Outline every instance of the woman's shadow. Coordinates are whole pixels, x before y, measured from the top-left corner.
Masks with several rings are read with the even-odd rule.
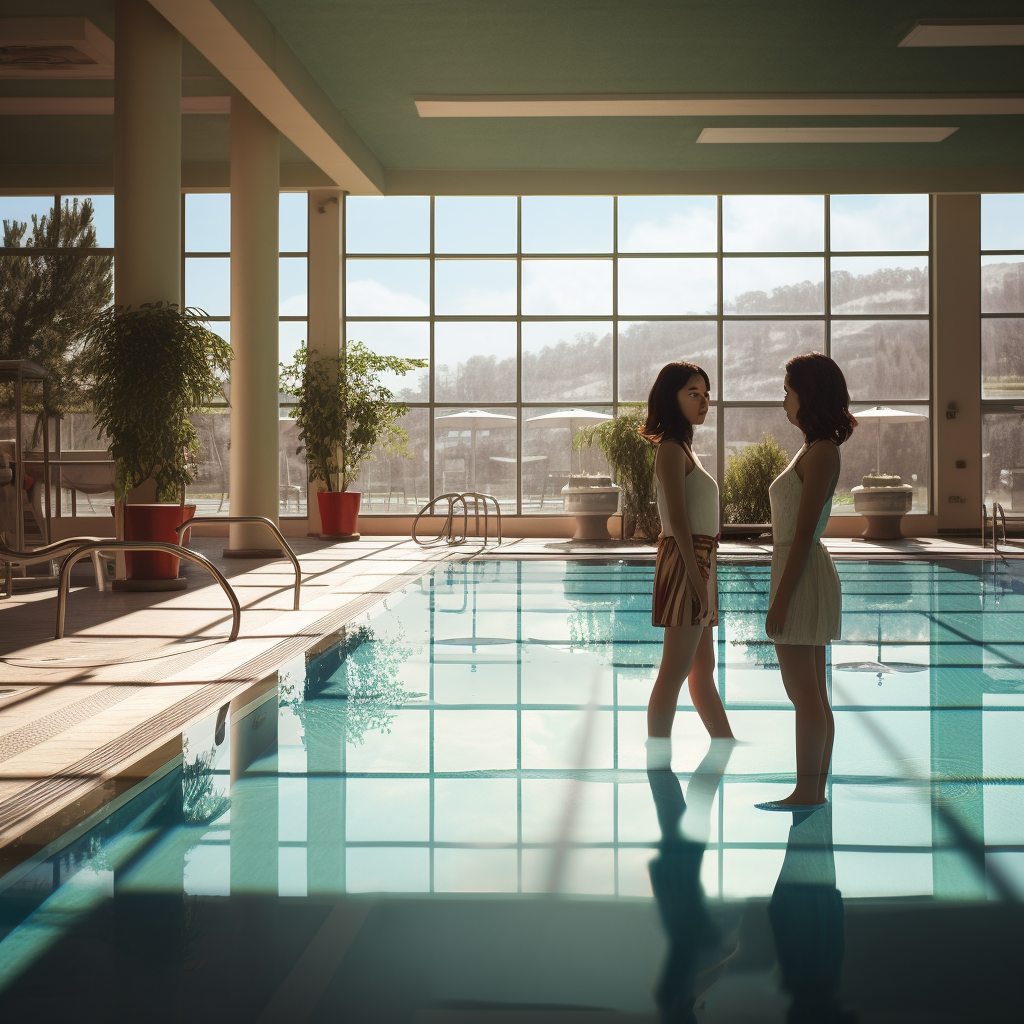
[[[712,740],[710,749],[691,777],[685,800],[679,780],[670,769],[647,771],[661,831],[657,857],[649,864],[651,884],[668,938],[668,953],[654,994],[662,1021],[695,1022],[694,1009],[718,981],[730,956],[736,951],[735,922],[729,927],[711,917],[699,875],[710,830],[710,810],[736,741]]]
[[[661,831],[657,857],[648,865],[652,887],[668,938],[668,952],[654,993],[661,1021],[696,1022],[695,1010],[717,983],[736,950],[739,913],[711,915],[700,879],[700,870],[710,830],[711,808],[735,742],[716,739],[689,782],[685,800],[678,778],[669,770],[647,771]],[[841,894],[837,891],[832,836],[832,804],[814,810],[794,812],[784,861],[768,910],[781,976],[781,988],[792,998],[786,1020],[792,1024],[847,1024],[857,1017],[842,1008],[838,994],[845,951],[845,914]]]
[[[813,810],[794,812],[784,860],[768,909],[781,975],[782,988],[792,1000],[787,1016],[788,1024],[845,1024],[856,1020],[856,1015],[842,1008],[839,993],[845,950],[845,912],[841,893],[837,890],[833,845],[832,806],[831,801]]]

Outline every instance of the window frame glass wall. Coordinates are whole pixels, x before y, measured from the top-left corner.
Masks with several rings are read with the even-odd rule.
[[[993,504],[998,502],[1009,519],[1024,519],[1024,349],[1024,266],[1018,266],[1016,282],[1006,280],[1013,272],[1000,273],[987,268],[1024,264],[1024,193],[981,195],[981,245],[979,265],[981,292],[981,325],[982,500],[988,513],[994,515]],[[1001,364],[1010,371],[1007,375],[994,373]],[[999,465],[1006,460],[1017,465]]]
[[[484,457],[515,465],[515,477],[498,495],[507,514],[564,515],[564,510],[550,505],[544,492],[549,482],[523,484],[535,475],[527,442],[530,420],[540,415],[567,411],[575,402],[529,395],[529,373],[524,374],[524,357],[530,354],[529,336],[533,325],[562,323],[582,327],[591,324],[610,335],[610,394],[588,394],[577,405],[615,416],[623,406],[646,401],[646,392],[626,395],[619,385],[629,329],[646,324],[671,330],[672,325],[702,325],[715,336],[704,365],[712,379],[712,401],[704,439],[715,438],[708,467],[721,484],[725,478],[732,433],[760,429],[763,421],[779,432],[778,439],[791,457],[801,444],[798,431],[786,422],[781,411],[783,366],[773,367],[763,391],[777,384],[777,394],[730,395],[729,340],[730,331],[793,332],[793,355],[813,348],[832,355],[834,333],[842,338],[843,328],[890,324],[914,320],[922,325],[914,340],[914,381],[921,393],[885,396],[881,385],[874,385],[878,391],[865,393],[856,379],[849,379],[854,411],[892,403],[906,419],[921,420],[922,438],[914,441],[914,452],[896,452],[891,469],[913,477],[915,488],[913,514],[931,511],[930,469],[932,440],[930,427],[931,377],[931,199],[922,193],[917,234],[924,248],[848,247],[840,250],[831,245],[833,199],[900,200],[909,197],[759,196],[683,196],[637,197],[600,196],[548,197],[345,197],[345,214],[343,311],[344,340],[359,340],[365,325],[422,325],[429,349],[420,354],[429,360],[427,391],[405,401],[410,410],[425,409],[430,435],[419,439],[415,454],[427,462],[415,503],[451,490],[469,489],[468,462],[478,463],[475,450],[469,459],[455,460],[456,471],[450,473],[441,450],[453,432],[441,427],[441,417],[474,411],[515,418],[515,435],[496,440],[502,431],[485,431],[498,454]],[[450,323],[515,325],[515,389],[492,400],[482,394],[476,403],[454,402],[436,380],[438,341]],[[684,250],[654,245],[645,250],[619,238],[623,204],[646,201],[701,200],[714,206],[714,246],[709,231],[702,232],[700,249]],[[729,271],[754,267],[739,261],[761,261],[767,271],[792,267],[801,275],[819,267],[822,277],[820,300],[816,309],[728,311]],[[815,248],[801,247],[799,230],[794,245],[786,232],[775,234],[777,244],[770,249],[729,239],[729,224],[723,224],[723,208],[741,201],[822,204],[820,232],[813,231]],[[488,313],[454,312],[437,309],[437,282],[450,279],[449,266],[459,260],[472,264],[472,272],[488,262],[514,261],[517,292],[514,312],[511,307]],[[515,202],[515,251],[511,249],[511,230],[500,246],[478,245],[476,251],[456,251],[450,242],[438,247],[437,204],[469,199]],[[917,282],[924,306],[903,312],[867,308],[859,311],[833,306],[833,274],[861,268],[868,273],[895,265],[897,270],[925,271],[925,283]],[[698,276],[714,277],[714,312],[699,313],[658,310],[660,299],[652,300],[650,311],[620,301],[628,281],[670,267],[675,260],[674,269],[696,266]],[[582,280],[595,262],[610,281],[610,302],[585,313],[560,313],[523,304],[531,275],[566,273],[567,279]],[[379,271],[416,274],[415,297],[409,308],[389,316],[360,305],[349,312],[350,271],[399,259]],[[552,244],[534,225],[524,224],[524,208],[549,202],[553,236],[558,234],[557,204],[589,202],[608,204],[611,230],[596,230],[571,251],[571,246]],[[353,233],[369,239],[369,205],[391,202],[413,212],[416,203],[428,205],[429,227],[417,229],[412,242],[388,246],[388,241],[400,237],[395,216],[382,217],[382,230],[367,244],[351,244]],[[882,448],[890,431],[908,429],[878,422],[861,425],[858,447]],[[365,486],[362,514],[397,514],[391,509],[393,490],[384,497]],[[845,492],[833,504],[833,514],[854,513],[850,490],[860,477],[840,483]],[[607,463],[594,451],[579,466],[584,472],[607,472]],[[666,358],[696,358],[676,341]],[[476,439],[484,419],[452,437]],[[416,509],[403,491],[398,514],[406,515]],[[885,347],[884,332],[879,330],[875,345]],[[577,464],[577,453],[570,453],[570,473]],[[888,440],[899,449],[903,443],[893,435]],[[857,465],[869,457],[866,451],[859,453]],[[921,480],[904,465],[920,469]],[[531,492],[541,487],[540,503]],[[564,480],[551,483],[557,492]],[[871,472],[866,461],[861,471]],[[462,487],[456,476],[466,477]],[[700,433],[695,446],[701,451]],[[656,370],[652,362],[651,384]]]
[[[73,193],[0,194],[0,220],[26,223],[27,229],[20,246],[3,246],[5,238],[0,235],[0,256],[26,259],[67,258],[84,260],[99,257],[110,261],[111,283],[109,302],[113,302],[114,248],[114,196],[108,193],[81,190]],[[67,413],[50,429],[51,485],[53,492],[52,513],[55,518],[83,516],[109,516],[113,498],[113,465],[106,457],[106,447],[97,435],[91,412],[79,410]],[[89,201],[94,209],[92,226],[96,233],[96,246],[72,245],[46,246],[24,245],[33,230],[32,217],[58,217],[57,232],[61,232],[60,219],[67,203],[82,203]],[[23,413],[23,436],[29,453],[41,448],[43,442],[34,443],[33,413],[26,409]],[[64,459],[84,466],[69,468],[61,464]],[[29,388],[24,397],[30,402],[36,397]],[[6,430],[0,429],[0,436],[6,436]],[[13,411],[10,420],[13,429]]]
[[[281,310],[291,303],[302,312],[279,313],[279,360],[289,362],[298,344],[308,338],[308,288],[309,272],[308,193],[304,191],[282,191],[279,195],[279,214],[281,219],[280,254]],[[181,195],[181,279],[185,305],[203,305],[191,302],[189,278],[201,264],[196,261],[218,261],[230,273],[230,192],[186,190]],[[198,416],[209,422],[198,424],[206,462],[216,456],[217,472],[204,474],[201,463],[195,484],[189,488],[189,500],[200,504],[199,514],[228,516],[230,483],[227,453],[230,440],[221,440],[227,426],[226,438],[230,437],[229,404],[226,396]],[[307,481],[304,457],[299,452],[295,421],[288,415],[294,406],[294,397],[281,393],[279,397],[279,465],[280,471],[279,518],[307,519]],[[220,232],[221,245],[213,248],[189,248],[190,222],[187,211],[191,197],[220,196],[226,200],[227,218]],[[223,287],[227,289],[226,303],[215,312],[207,309],[212,330],[219,333],[230,327],[230,280],[229,276]],[[219,477],[223,478],[220,496],[203,494],[203,484]],[[295,212],[288,207],[301,201],[301,230],[288,227]],[[291,295],[285,296],[288,280],[304,275],[305,280],[299,289],[290,288]],[[303,249],[289,245],[294,240],[303,242]]]

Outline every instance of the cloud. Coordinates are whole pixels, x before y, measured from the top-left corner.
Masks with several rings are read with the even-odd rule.
[[[824,251],[824,200],[822,196],[724,196],[723,201],[723,246],[726,251],[741,252],[807,252]]]
[[[612,266],[610,260],[555,260],[535,261],[523,259],[523,313],[530,315],[606,315],[612,312]]]
[[[426,299],[410,293],[393,290],[380,280],[349,280],[347,288],[347,310],[350,315],[419,316],[426,316],[429,312],[429,305]]]

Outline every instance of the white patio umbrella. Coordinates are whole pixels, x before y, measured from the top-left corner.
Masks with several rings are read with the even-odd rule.
[[[572,442],[577,426],[593,425],[597,423],[612,420],[612,416],[588,410],[576,409],[552,412],[529,418],[527,422],[541,426],[548,426],[553,427],[568,426],[570,434],[570,461]],[[582,451],[580,457],[580,466],[582,472]]]
[[[493,429],[501,427],[515,427],[517,417],[508,415],[487,412],[477,409],[473,409],[435,418],[435,424],[445,428],[460,431],[469,430],[471,434],[470,482],[472,487],[476,486],[475,472],[476,452],[476,432],[480,429]]]
[[[886,407],[876,406],[865,410],[853,412],[855,417],[859,422],[873,419],[876,423],[876,473],[880,472],[880,429],[882,421],[888,424],[905,424],[927,419],[927,415],[911,412],[898,410]]]

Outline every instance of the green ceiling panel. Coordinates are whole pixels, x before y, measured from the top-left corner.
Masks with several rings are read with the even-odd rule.
[[[917,17],[1023,16],[1024,2],[958,2],[892,0],[844,4],[811,0],[767,4],[764,0],[563,0],[500,0],[257,0],[259,6],[386,167],[491,169],[496,168],[667,169],[780,167],[1010,165],[1023,163],[1020,118],[705,119],[623,118],[420,119],[412,102],[415,94],[604,93],[867,93],[1024,91],[1023,56],[1019,48],[898,48]],[[848,124],[957,124],[962,129],[945,143],[906,145],[693,145],[704,125]]]

